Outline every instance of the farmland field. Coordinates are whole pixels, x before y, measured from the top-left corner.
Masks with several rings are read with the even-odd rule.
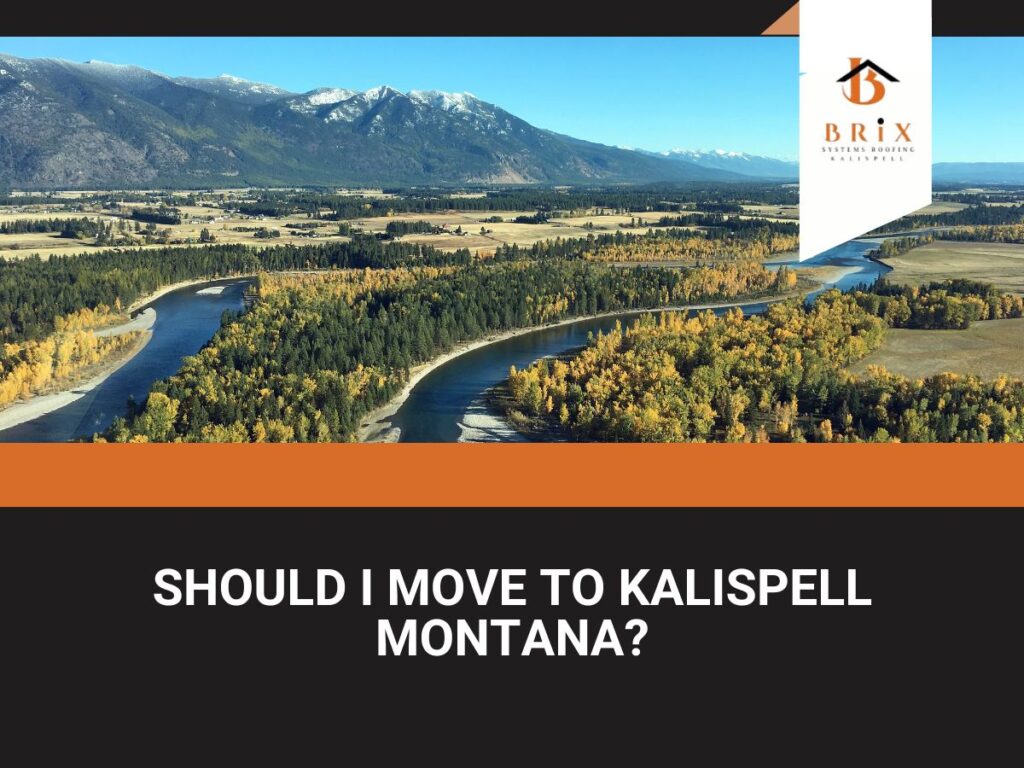
[[[339,235],[338,225],[330,221],[312,222],[304,216],[254,218],[229,215],[216,208],[193,206],[181,206],[182,224],[158,225],[159,230],[170,229],[171,246],[192,244],[185,242],[176,243],[172,240],[198,242],[202,230],[207,228],[219,243],[245,244],[254,246],[278,244],[301,244],[326,240],[346,240],[350,238]],[[80,255],[98,250],[91,240],[62,239],[57,232],[47,233],[34,232],[18,234],[0,234],[0,257],[21,258],[36,253],[43,255]],[[0,210],[0,222],[22,220],[59,219],[82,219],[99,220],[106,224],[121,221],[125,218],[104,213],[54,210],[47,212],[32,211],[16,212]],[[304,225],[316,222],[316,239],[298,234],[309,230],[288,229],[288,224]],[[281,236],[270,239],[257,238],[256,231],[260,228],[279,231]],[[135,247],[165,247],[155,244]],[[125,208],[140,207],[128,203]]]
[[[939,200],[917,211],[913,215],[932,215],[956,212],[970,207],[969,204],[951,201]]]
[[[500,244],[527,246],[550,239],[585,237],[589,234],[612,233],[619,231],[626,233],[643,233],[649,229],[647,222],[653,223],[666,214],[653,212],[640,212],[624,214],[594,214],[551,219],[541,224],[514,223],[514,218],[524,215],[525,211],[452,211],[438,214],[404,214],[392,216],[355,219],[351,221],[352,225],[369,232],[384,232],[389,222],[402,222],[424,221],[449,231],[438,234],[419,234],[402,236],[403,242],[419,242],[447,250],[466,248],[475,253],[492,251]],[[642,218],[644,226],[630,226],[631,220],[635,223]],[[485,220],[498,217],[502,222],[489,222]],[[481,228],[487,229],[487,234],[481,234]],[[460,235],[454,232],[461,227]]]
[[[936,280],[959,278],[972,279],[992,283],[1003,291],[1024,294],[1024,245],[997,243],[937,241],[884,261],[894,269],[886,276],[889,281],[905,285],[916,285]]]
[[[869,365],[880,365],[892,372],[915,378],[950,372],[963,375],[972,374],[988,379],[1001,375],[1024,377],[1024,318],[974,322],[968,330],[936,330],[890,329],[881,348],[866,357],[850,369],[854,372],[864,372]]]

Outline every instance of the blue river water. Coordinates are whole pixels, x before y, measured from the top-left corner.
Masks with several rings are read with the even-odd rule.
[[[438,367],[418,382],[398,411],[389,419],[391,426],[400,429],[399,442],[451,442],[467,439],[500,441],[512,437],[507,431],[467,430],[467,414],[486,411],[485,396],[487,391],[505,379],[512,364],[520,369],[543,357],[557,355],[586,345],[589,334],[610,331],[617,321],[626,326],[645,312],[633,312],[608,317],[589,319],[541,329],[493,343],[461,355]],[[877,242],[851,241],[804,262],[791,262],[786,265],[796,269],[812,266],[845,267],[849,271],[822,291],[834,287],[845,291],[874,282],[889,269],[879,262],[866,258],[866,253],[877,247]],[[746,315],[765,311],[765,302],[743,306]],[[720,314],[728,310],[724,308],[715,311]]]
[[[231,279],[187,287],[169,293],[149,304],[158,312],[150,341],[139,353],[96,387],[72,403],[30,421],[0,431],[0,442],[52,442],[87,438],[106,429],[118,415],[124,415],[129,398],[144,400],[153,382],[176,373],[184,357],[196,353],[216,333],[223,311],[241,309],[247,280]],[[448,442],[462,439],[467,412],[479,408],[486,391],[506,378],[510,365],[521,368],[540,358],[563,353],[587,344],[588,334],[609,331],[617,321],[627,325],[643,312],[634,312],[611,317],[584,320],[541,329],[482,347],[455,358],[423,377],[391,420],[392,426],[399,428],[401,442]],[[803,263],[790,262],[790,267],[823,266],[843,267],[850,270],[832,285],[844,291],[873,282],[889,268],[864,256],[877,242],[851,241]],[[747,314],[762,312],[767,305],[760,302],[742,307]],[[221,293],[200,293],[200,289],[211,286],[224,286]]]
[[[118,415],[124,415],[130,396],[140,402],[144,400],[152,383],[173,374],[180,368],[183,358],[199,351],[218,329],[223,311],[242,309],[244,290],[249,281],[232,279],[182,288],[166,294],[148,305],[157,311],[150,341],[135,356],[96,387],[68,405],[32,420],[0,431],[0,442],[50,442],[75,440],[105,430]],[[202,288],[223,285],[221,293],[198,293]]]

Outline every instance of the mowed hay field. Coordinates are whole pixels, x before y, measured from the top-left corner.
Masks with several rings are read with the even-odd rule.
[[[868,365],[880,365],[892,372],[915,378],[950,372],[964,375],[974,374],[988,380],[1004,374],[1016,377],[1024,377],[1024,318],[974,322],[968,330],[932,330],[890,329],[882,347],[851,367],[852,372],[864,372]]]
[[[936,241],[899,256],[883,261],[894,269],[885,278],[894,283],[916,286],[929,281],[958,278],[972,279],[992,283],[1003,291],[1024,295],[1024,245],[996,243]]]
[[[955,212],[971,207],[967,204],[958,202],[942,200],[932,201],[931,204],[915,212],[910,215],[934,215],[938,214]]]

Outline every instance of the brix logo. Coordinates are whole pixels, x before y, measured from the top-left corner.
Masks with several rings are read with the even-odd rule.
[[[862,61],[860,57],[850,57],[850,63],[851,69],[836,82],[843,83],[843,95],[850,102],[859,105],[870,105],[878,103],[884,98],[886,91],[885,83],[879,77],[883,78],[892,83],[899,82],[897,79],[869,59]],[[864,98],[865,84],[872,86],[870,98]]]
[[[841,84],[844,97],[851,103],[862,106],[874,105],[882,101],[886,94],[886,83],[899,83],[898,79],[869,59],[863,60],[859,57],[849,57],[851,69],[836,82]],[[910,123],[895,122],[895,135],[891,129],[887,131],[884,118],[878,117],[875,125],[870,130],[866,124],[859,122],[849,123],[849,128],[840,129],[837,123],[825,122],[825,141],[831,144],[845,140],[853,144],[877,144],[888,143],[906,144],[912,141],[909,131]]]

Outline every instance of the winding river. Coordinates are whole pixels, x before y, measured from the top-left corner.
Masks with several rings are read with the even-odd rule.
[[[481,442],[514,441],[523,439],[487,407],[486,392],[505,379],[511,365],[521,368],[542,357],[558,355],[587,344],[587,334],[610,331],[618,320],[625,326],[645,312],[638,311],[544,328],[487,345],[458,356],[432,371],[416,384],[403,404],[388,421],[399,430],[399,442],[449,442],[462,441]],[[847,291],[864,284],[871,284],[890,269],[879,262],[866,258],[866,254],[877,246],[880,240],[860,240],[846,243],[805,262],[787,262],[787,266],[797,269],[812,266],[838,267],[843,270],[835,280],[809,295],[808,299],[832,287]],[[748,314],[763,312],[767,303],[743,304],[743,311]],[[728,309],[714,310],[721,315]]]
[[[645,313],[637,311],[609,317],[587,319],[541,329],[493,343],[461,355],[436,368],[418,382],[403,405],[388,421],[399,430],[400,442],[505,441],[521,439],[485,405],[486,392],[505,378],[510,366],[523,367],[542,357],[561,354],[586,344],[589,333],[608,332],[618,320],[625,325]],[[49,442],[75,440],[106,429],[115,417],[124,413],[129,399],[144,400],[153,382],[177,372],[183,358],[198,351],[216,333],[223,311],[241,309],[247,279],[230,279],[189,286],[170,292],[148,304],[157,314],[150,341],[132,358],[97,386],[66,406],[0,432],[0,442]],[[879,240],[851,241],[804,263],[787,263],[797,269],[807,266],[830,266],[844,269],[830,286],[845,290],[873,282],[889,268],[864,256]],[[753,302],[742,307],[747,314],[763,312],[767,304]]]
[[[138,353],[101,383],[71,403],[34,419],[0,431],[0,442],[56,442],[91,436],[96,432],[106,429],[118,415],[124,414],[129,397],[144,400],[152,383],[175,373],[180,367],[183,358],[199,351],[218,329],[223,311],[241,309],[247,280],[231,279],[188,286],[168,293],[141,308],[152,308],[157,312],[151,339]]]

